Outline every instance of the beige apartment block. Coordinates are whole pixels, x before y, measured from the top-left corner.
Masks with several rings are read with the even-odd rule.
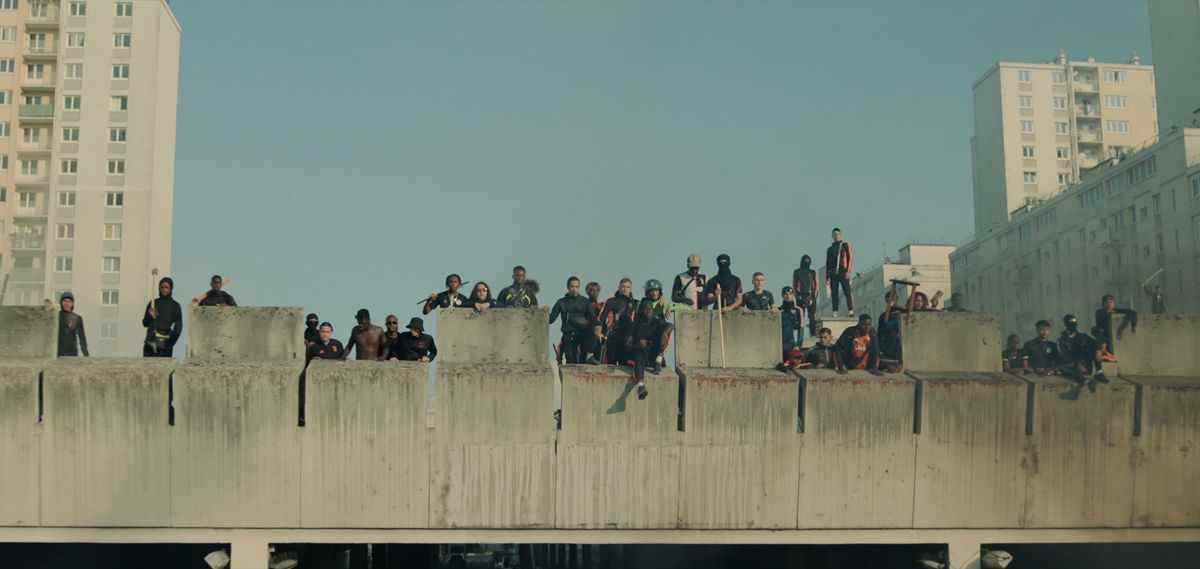
[[[176,115],[181,29],[166,0],[0,0],[0,279],[7,278],[3,304],[30,305],[57,298],[64,290],[73,292],[85,321],[92,355],[132,355],[140,353],[144,332],[140,322],[144,306],[154,293],[153,274],[170,275]]]
[[[1159,101],[1158,110],[1158,121],[1164,131],[1172,127],[1200,127],[1200,48],[1200,2],[1193,0],[1149,0],[1152,37],[1152,44]]]
[[[1014,210],[1049,198],[1104,161],[1147,145],[1157,134],[1154,69],[1135,56],[1126,64],[1094,61],[1071,61],[1063,53],[1052,63],[998,62],[973,84],[974,132],[971,142],[976,234],[980,236],[1007,222]]]
[[[945,307],[951,293],[950,255],[957,247],[953,245],[930,243],[911,243],[901,248],[897,259],[885,258],[882,263],[856,273],[851,280],[851,290],[855,303],[856,314],[868,314],[877,319],[886,306],[884,295],[892,286],[893,279],[915,282],[920,285],[917,290],[924,293],[931,299],[940,291],[943,295],[941,305]],[[826,315],[832,313],[831,292],[825,288],[818,303],[819,314]],[[905,286],[900,286],[899,291],[901,302],[905,301],[911,291]],[[823,266],[818,272],[822,279],[825,271]],[[845,315],[845,301],[843,297],[841,309]]]

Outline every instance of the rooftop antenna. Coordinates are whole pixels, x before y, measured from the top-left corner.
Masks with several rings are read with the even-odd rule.
[[[1057,64],[1062,65],[1066,65],[1068,62],[1068,55],[1066,49],[1060,49],[1057,56],[1056,60]]]
[[[1141,65],[1141,58],[1137,51],[1134,50],[1129,61],[1130,64],[1135,65]]]

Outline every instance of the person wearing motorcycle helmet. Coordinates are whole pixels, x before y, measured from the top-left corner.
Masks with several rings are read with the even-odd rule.
[[[1059,338],[1059,351],[1061,356],[1066,364],[1063,375],[1082,383],[1087,383],[1089,388],[1094,390],[1095,386],[1093,382],[1109,383],[1102,370],[1098,355],[1101,346],[1094,338],[1079,330],[1079,322],[1077,317],[1072,314],[1066,314],[1063,319],[1064,329]]]
[[[663,295],[661,282],[652,278],[645,283],[644,288],[645,295],[642,303],[648,303],[653,317],[661,323],[658,327],[660,332],[655,340],[651,343],[651,348],[653,360],[650,366],[651,373],[658,374],[665,363],[665,352],[670,343],[674,328],[673,324],[668,321],[672,316],[674,307]]]

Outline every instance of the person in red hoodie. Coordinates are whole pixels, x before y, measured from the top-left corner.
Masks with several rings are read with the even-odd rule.
[[[839,288],[844,292],[849,316],[854,316],[854,306],[850,286],[850,276],[853,270],[853,246],[842,239],[842,233],[840,228],[833,228],[832,233],[833,242],[827,250],[826,263],[826,283],[831,293],[831,297],[833,316],[837,318],[839,309]]]

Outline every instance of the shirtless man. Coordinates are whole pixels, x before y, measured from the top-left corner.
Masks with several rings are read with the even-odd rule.
[[[370,323],[370,312],[364,308],[356,312],[356,320],[359,324],[353,328],[349,339],[346,343],[345,357],[348,357],[351,350],[356,351],[356,360],[384,360],[386,354],[383,329]]]

